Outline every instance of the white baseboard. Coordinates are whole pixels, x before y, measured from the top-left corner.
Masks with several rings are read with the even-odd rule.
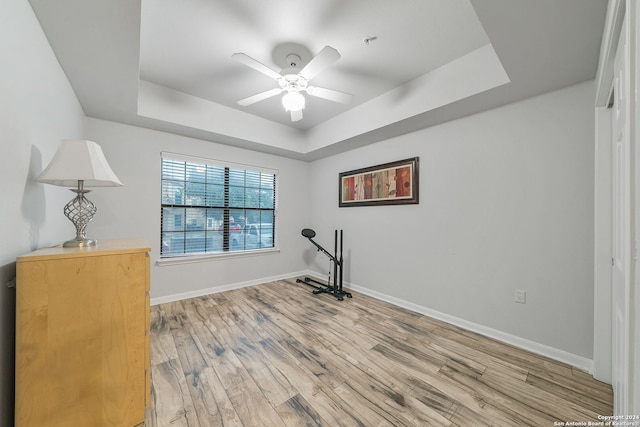
[[[437,311],[357,285],[345,282],[344,287],[406,309],[440,320],[462,328],[532,352],[575,367],[591,374],[593,373],[593,360],[552,347],[532,341],[488,327]],[[151,299],[151,305],[155,305],[217,293],[279,280],[289,279],[295,277],[310,276],[321,280],[317,272],[307,270],[226,285],[164,296]]]
[[[535,353],[572,366],[592,374],[593,372],[593,360],[549,346],[532,341],[472,322],[434,310],[357,285],[344,283],[345,287],[372,297],[392,304],[448,323],[459,327]]]
[[[304,271],[300,272],[295,272],[263,278],[242,282],[214,287],[206,288],[187,292],[168,295],[159,297],[151,298],[150,303],[152,306],[161,304],[171,302],[208,295],[241,288],[290,278],[300,276],[309,275],[310,271]]]

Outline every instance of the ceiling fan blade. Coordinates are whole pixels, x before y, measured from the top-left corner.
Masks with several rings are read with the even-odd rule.
[[[235,60],[256,70],[264,74],[277,80],[282,77],[279,73],[247,55],[243,53],[234,53],[231,57]]]
[[[291,121],[293,122],[301,120],[303,117],[303,115],[302,110],[294,110],[296,111],[291,111]]]
[[[237,101],[238,104],[242,106],[247,106],[263,100],[280,94],[283,90],[282,88],[276,88],[269,90]]]
[[[312,86],[307,86],[306,91],[309,95],[325,99],[344,104],[349,104],[354,95],[330,89],[320,87]]]
[[[329,66],[338,60],[341,56],[337,50],[329,46],[326,46],[298,73],[308,80],[310,80]]]

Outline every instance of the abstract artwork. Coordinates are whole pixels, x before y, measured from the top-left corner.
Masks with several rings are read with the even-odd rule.
[[[344,172],[339,174],[339,207],[384,205],[401,204],[418,204],[418,180],[419,158],[415,157],[409,159],[401,160],[361,169]]]

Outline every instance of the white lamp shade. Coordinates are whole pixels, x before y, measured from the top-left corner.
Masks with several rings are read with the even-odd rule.
[[[111,187],[123,185],[111,169],[99,145],[93,141],[83,140],[66,139],[61,142],[53,158],[47,167],[38,177],[36,181],[59,186],[70,187],[77,187],[79,179],[84,181],[84,187]]]
[[[289,91],[284,95],[282,99],[282,103],[286,111],[298,111],[304,109],[305,105],[305,99],[303,95],[298,92],[294,91]]]

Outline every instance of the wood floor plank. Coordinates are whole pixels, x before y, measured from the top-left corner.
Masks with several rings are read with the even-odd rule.
[[[469,425],[473,426],[480,425],[514,426],[519,425],[526,425],[519,422],[517,418],[490,405],[485,395],[457,380],[452,375],[434,375],[430,373],[423,375],[418,375],[403,371],[402,375],[407,384],[411,386],[416,398],[442,411],[446,416],[454,421],[459,418],[475,420],[470,424],[458,423],[462,426]],[[452,370],[452,366],[446,366],[441,370],[446,371]],[[450,406],[443,402],[451,402]]]
[[[314,373],[309,370],[301,363],[286,349],[281,346],[278,342],[271,338],[260,341],[260,344],[264,354],[269,361],[271,365],[277,369],[294,385],[301,396],[312,396],[318,391],[318,386],[321,382]]]
[[[595,380],[588,374],[565,364],[358,293],[342,302],[327,294],[313,295],[311,287],[296,282],[294,278],[153,306],[151,312],[152,400],[146,419],[146,427],[201,426],[448,426],[550,426],[555,421],[597,421],[597,415],[612,415],[612,387]]]
[[[297,394],[296,390],[289,381],[280,371],[270,364],[260,348],[259,343],[262,338],[251,324],[247,324],[239,310],[227,307],[221,314],[231,332],[230,337],[233,347],[233,351],[250,376],[270,403],[276,407]]]
[[[197,373],[207,367],[208,365],[207,361],[200,350],[199,346],[197,342],[198,339],[191,325],[182,328],[172,330],[172,334],[175,344],[179,360],[183,368],[185,374]]]
[[[445,363],[445,361],[436,359],[427,358],[423,360],[419,352],[413,353],[406,347],[399,348],[390,346],[385,343],[379,343],[371,349],[386,360],[398,367],[411,367],[416,370],[428,370],[436,373]]]
[[[220,386],[218,377],[212,367],[208,367],[196,373],[191,373],[186,376],[187,383],[189,387],[197,417],[202,426],[232,426],[241,427],[243,426],[233,405],[229,399],[224,388]]]
[[[611,389],[611,385],[605,383],[594,379],[590,374],[578,368],[574,367],[573,366],[572,371],[571,379],[575,381],[586,385],[592,389],[596,389],[600,391],[609,398],[613,397],[606,393]]]
[[[470,348],[485,354],[502,365],[510,366],[520,370],[524,373],[532,369],[538,369],[545,371],[553,372],[560,375],[567,376],[572,376],[572,367],[568,365],[548,358],[493,339],[489,339],[478,334],[452,325],[448,325],[437,331],[437,336],[462,344],[466,348]]]
[[[348,380],[348,375],[341,371],[330,358],[324,357],[328,353],[324,348],[320,342],[316,340],[301,342],[292,337],[288,337],[285,341],[278,341],[289,350],[293,355],[297,359],[310,371],[325,384],[330,388],[334,388]]]
[[[393,410],[390,412],[385,408],[380,407],[379,403],[369,395],[366,396],[362,394],[362,390],[352,388],[349,384],[340,384],[334,391],[342,403],[357,415],[358,421],[367,426],[394,426],[403,425],[404,423]]]
[[[570,401],[560,395],[551,393],[547,390],[535,387],[530,383],[518,381],[511,381],[507,380],[508,377],[492,370],[488,369],[480,378],[480,382],[495,389],[499,389],[504,393],[509,395],[512,399],[530,407],[533,410],[538,411],[552,421],[562,420],[564,418],[574,420],[593,419],[597,419],[598,414],[592,411],[588,408]],[[531,405],[535,398],[535,404]]]
[[[307,402],[302,396],[298,394],[292,397],[288,400],[275,408],[277,413],[278,413],[287,427],[320,427],[328,425],[315,410],[312,405]]]
[[[223,425],[242,426],[233,406],[229,400],[218,376],[212,367],[197,333],[197,328],[202,322],[186,323],[182,329],[174,329],[171,333],[176,344],[176,349],[197,417],[200,423],[204,426]]]
[[[213,393],[210,387],[206,373],[210,368],[205,357],[201,352],[197,337],[190,323],[179,329],[175,329],[171,331],[179,358],[197,417],[201,424],[205,425],[214,425],[218,423],[222,420],[220,412],[216,405],[211,405],[214,402]]]
[[[212,392],[215,408],[220,415],[221,421],[219,425],[232,427],[237,426],[241,426],[243,425],[239,418],[235,409],[228,396],[224,387],[221,387],[220,383],[216,381],[219,377],[216,375],[215,370],[208,368],[204,371],[210,388]]]
[[[157,426],[167,426],[196,427],[200,425],[191,397],[189,389],[181,366],[179,360],[174,359],[151,367],[152,373],[153,392],[152,407],[153,417]]]
[[[233,301],[228,303],[219,304],[209,313],[208,318],[203,323],[208,327],[218,343],[232,349],[237,344],[251,346],[251,339],[238,327],[238,321],[229,307],[233,305]]]
[[[611,406],[612,402],[605,402],[600,400],[601,394],[592,389],[588,389],[580,391],[575,390],[579,387],[561,385],[558,381],[553,381],[536,374],[529,374],[526,382],[540,390],[544,390],[555,396],[559,396],[566,401],[576,404],[596,413],[601,414],[605,413]]]
[[[496,424],[502,426],[542,426],[549,425],[553,420],[542,412],[513,398],[506,392],[506,388],[493,384],[488,385],[481,382],[475,375],[470,376],[447,365],[441,369],[442,376],[450,379],[450,383],[459,390],[453,393],[447,391],[449,395],[454,394],[458,400],[465,399],[464,404],[478,414],[487,419],[496,420]],[[470,402],[466,396],[472,396],[475,402]],[[530,395],[530,400],[535,402],[535,398]],[[444,387],[439,389],[446,390]]]
[[[178,357],[173,337],[171,334],[164,310],[157,307],[152,307],[151,314],[150,331],[151,337],[150,342],[151,352],[150,350],[151,365],[155,365],[166,362],[172,359],[177,359]]]
[[[243,383],[227,390],[227,393],[239,418],[244,426],[248,427],[253,426],[270,426],[274,427],[285,426],[284,422],[269,402],[255,382],[251,378]]]
[[[168,326],[170,330],[182,328],[186,323],[189,323],[187,316],[184,310],[183,301],[174,301],[162,305],[162,310]]]
[[[292,397],[297,394],[297,390],[281,372],[268,362],[264,361],[257,363],[258,357],[263,356],[256,353],[255,358],[250,361],[247,359],[241,359],[245,366],[251,363],[256,367],[248,368],[251,376],[269,402],[274,406],[278,406]],[[259,363],[264,367],[257,368]]]
[[[345,343],[340,346],[335,346],[331,348],[332,353],[348,362],[354,368],[359,369],[368,375],[379,379],[389,385],[396,388],[400,388],[405,384],[397,377],[398,367],[385,358],[379,357],[377,353],[368,348],[360,348],[349,344],[351,343]]]
[[[465,390],[459,389],[454,393],[445,393],[437,388],[433,385],[417,378],[409,378],[404,381],[412,385],[411,392],[416,398],[426,405],[433,408],[442,414],[447,418],[455,425],[491,425],[496,422],[496,418],[491,419],[482,411],[475,410],[474,405],[468,406],[464,403],[465,399],[472,401],[476,404],[476,396],[468,395]],[[449,360],[446,365],[450,369],[454,369],[472,377],[479,374],[474,370],[470,369],[465,365],[461,365]]]
[[[481,374],[465,365],[458,364],[452,361],[448,361],[446,366],[441,367],[437,372],[427,365],[423,366],[418,358],[414,358],[406,354],[402,355],[395,350],[380,345],[373,349],[389,356],[384,360],[391,360],[397,368],[396,375],[399,381],[411,387],[412,394],[420,401],[426,405],[433,408],[447,418],[453,418],[454,413],[459,418],[464,415],[475,414],[475,423],[483,419],[501,419],[496,414],[486,415],[485,406],[472,389],[462,386],[456,381],[451,381],[452,376],[438,375],[445,369],[454,370],[451,366],[455,366],[455,372],[475,379]],[[510,425],[507,418],[503,418],[504,425]],[[470,411],[462,411],[460,407],[468,407]]]
[[[203,350],[208,360],[210,366],[212,366],[218,377],[220,382],[224,388],[235,386],[243,382],[249,378],[249,374],[236,355],[226,342],[222,342],[212,322],[209,321],[205,322],[197,322],[193,324],[193,328],[203,346]]]
[[[529,374],[529,378],[535,377],[553,384],[575,391],[578,396],[588,396],[593,400],[601,403],[607,406],[612,404],[610,390],[610,386],[598,381],[594,381],[591,376],[589,381],[574,369],[571,376],[564,376],[553,373],[555,372],[532,369]]]
[[[367,422],[367,416],[371,408],[361,408],[352,406],[351,402],[344,401],[335,391],[329,388],[325,384],[316,385],[315,391],[312,396],[302,395],[308,403],[309,402],[318,413],[326,422],[325,426],[348,427],[353,427],[388,426],[389,424],[379,419],[377,423]],[[357,410],[361,409],[362,415]]]
[[[383,419],[390,422],[394,425],[432,425],[447,426],[452,424],[435,409],[425,405],[405,390],[396,388],[377,377],[369,375],[358,369],[353,369],[350,373],[350,380],[340,385],[335,391],[347,402],[352,405],[357,401],[363,406],[368,406]]]
[[[455,359],[460,363],[467,361],[478,363],[487,367],[492,367],[509,372],[514,378],[525,380],[528,373],[527,365],[512,362],[510,357],[505,358],[501,358],[492,351],[487,352],[480,346],[475,341],[471,342],[464,340],[458,339],[458,335],[447,332],[440,335],[444,330],[438,329],[430,338],[429,346],[442,355],[447,354],[454,353],[458,356],[449,356]]]

